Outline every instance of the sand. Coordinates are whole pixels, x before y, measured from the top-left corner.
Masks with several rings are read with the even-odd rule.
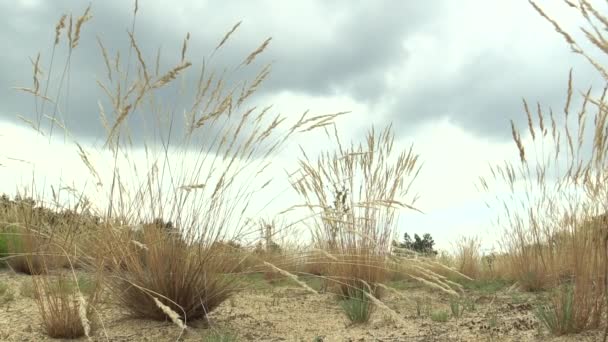
[[[450,317],[447,322],[438,322],[431,319],[430,313],[442,310],[450,312],[450,296],[422,287],[409,287],[397,293],[387,293],[383,300],[397,315],[391,314],[384,309],[376,308],[369,323],[357,325],[350,324],[332,293],[313,294],[295,285],[269,286],[241,291],[209,315],[209,324],[193,321],[185,332],[170,322],[161,322],[131,318],[106,295],[99,308],[99,316],[103,326],[94,331],[91,341],[203,341],[215,331],[229,332],[237,336],[237,341],[507,341],[601,341],[602,331],[594,331],[570,336],[554,337],[541,327],[534,314],[538,295],[502,291],[494,294],[467,292],[463,301],[467,303],[460,318]],[[55,340],[44,334],[35,301],[20,292],[22,282],[32,282],[27,275],[16,274],[8,270],[0,270],[0,283],[6,283],[15,294],[14,300],[0,305],[0,341],[48,341]],[[413,298],[421,298],[418,306]]]

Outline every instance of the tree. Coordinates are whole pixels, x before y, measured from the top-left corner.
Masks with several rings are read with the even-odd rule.
[[[408,233],[404,233],[403,242],[395,244],[398,247],[408,249],[422,254],[429,255],[436,255],[439,253],[433,248],[435,244],[434,240],[430,234],[428,233],[423,234],[422,239],[418,234],[414,234],[414,239],[412,239]]]

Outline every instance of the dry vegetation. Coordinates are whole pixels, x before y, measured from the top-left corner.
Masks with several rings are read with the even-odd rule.
[[[496,340],[530,340],[581,332],[575,339],[600,337],[599,327],[608,329],[608,248],[606,172],[608,110],[605,101],[606,88],[598,97],[590,90],[581,94],[581,107],[574,111],[574,85],[570,76],[562,121],[551,111],[524,109],[529,123],[527,134],[511,126],[521,161],[491,168],[492,177],[479,180],[483,191],[492,191],[494,183],[508,186],[513,195],[497,199],[496,206],[506,209],[499,223],[505,228],[502,251],[482,256],[478,238],[464,238],[456,243],[453,254],[427,256],[393,246],[399,213],[417,209],[410,188],[420,169],[415,149],[395,150],[392,128],[371,129],[363,142],[344,147],[334,120],[345,113],[301,117],[289,127],[287,117],[271,116],[270,107],[247,106],[248,101],[270,73],[270,65],[263,66],[252,80],[230,84],[230,76],[253,65],[271,41],[267,38],[228,75],[210,71],[214,56],[238,30],[240,22],[226,33],[201,69],[186,117],[183,138],[171,132],[144,143],[148,165],[138,165],[130,158],[134,150],[129,125],[133,116],[146,115],[145,120],[175,124],[176,119],[154,100],[162,89],[180,89],[176,81],[194,69],[188,58],[189,33],[181,46],[181,57],[170,70],[160,71],[159,60],[149,62],[138,45],[134,27],[139,5],[135,1],[129,51],[108,51],[101,38],[97,38],[108,79],[96,81],[107,98],[99,104],[100,117],[108,135],[103,149],[114,157],[110,176],[97,169],[90,152],[74,141],[90,176],[107,197],[107,207],[95,207],[83,192],[65,186],[51,187],[52,201],[36,191],[36,183],[16,198],[0,197],[0,305],[7,309],[2,326],[19,325],[19,313],[36,308],[41,331],[0,330],[0,340],[84,337],[97,340],[209,340],[213,341],[290,339],[297,340]],[[323,130],[335,147],[313,159],[302,150],[298,171],[288,178],[303,203],[284,210],[283,216],[305,211],[306,217],[294,223],[252,220],[242,216],[268,182],[257,183],[278,151],[294,136]],[[40,56],[34,61],[34,87],[18,89],[31,94],[36,104],[35,119],[21,118],[40,134],[50,136],[59,129],[72,138],[57,114],[69,77],[62,77],[58,85],[42,79],[42,68],[49,74],[57,68],[59,47],[64,43],[67,53],[60,76],[66,76],[81,39],[90,39],[85,30],[92,13],[88,7],[80,17],[62,16],[57,25],[50,66],[43,68]],[[570,3],[594,28],[585,32],[589,41],[605,52],[608,48],[595,22],[608,27],[608,21],[587,2]],[[289,235],[294,224],[305,225],[311,232],[311,244],[301,245],[275,242],[279,233]],[[553,25],[577,53],[587,58],[608,81],[608,73],[534,3],[534,8]],[[135,319],[146,327],[122,325],[123,317]],[[594,113],[593,124],[586,128],[589,113]],[[126,170],[141,170],[130,179]],[[261,232],[259,241],[246,239]],[[50,97],[52,87],[58,90],[55,98]],[[129,328],[143,332],[128,335]],[[185,165],[178,171],[171,165]]]

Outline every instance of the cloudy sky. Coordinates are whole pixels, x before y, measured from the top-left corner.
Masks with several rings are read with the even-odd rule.
[[[596,73],[580,56],[575,55],[547,21],[540,17],[526,1],[439,0],[429,1],[200,1],[150,1],[140,0],[135,35],[145,57],[151,64],[161,46],[161,68],[167,68],[179,61],[182,41],[187,32],[191,34],[188,56],[197,69],[233,24],[242,21],[237,33],[214,58],[218,68],[237,64],[268,37],[272,37],[270,45],[257,62],[257,67],[272,62],[271,76],[251,101],[274,105],[272,110],[295,118],[308,108],[314,114],[351,111],[349,115],[338,119],[340,132],[346,140],[361,141],[368,128],[394,124],[397,147],[407,148],[412,142],[424,165],[415,186],[421,197],[417,205],[425,214],[404,212],[400,221],[399,232],[432,233],[440,248],[448,248],[459,235],[482,237],[485,248],[490,248],[498,233],[491,225],[492,212],[484,206],[484,196],[474,188],[478,176],[487,174],[488,164],[517,159],[518,154],[512,142],[509,120],[513,119],[520,128],[526,127],[521,98],[557,109],[563,108],[569,69],[574,68],[575,90],[602,85]],[[87,4],[81,1],[20,0],[0,3],[0,35],[5,45],[0,60],[0,191],[12,193],[17,185],[31,180],[32,170],[52,185],[59,176],[65,181],[83,178],[82,166],[73,144],[59,139],[50,144],[37,136],[17,115],[34,118],[34,103],[30,97],[10,88],[32,85],[32,60],[40,51],[43,69],[48,69],[57,19],[64,13],[81,14]],[[99,119],[97,102],[105,97],[94,80],[104,79],[106,71],[95,37],[99,37],[110,51],[129,51],[127,31],[131,24],[133,4],[122,0],[92,1],[92,20],[83,27],[82,40],[71,59],[68,98],[61,106],[61,115],[74,138],[91,150],[99,149],[105,134]],[[538,0],[539,4],[577,37],[582,37],[577,28],[584,23],[576,12],[559,2]],[[302,144],[307,153],[314,153],[328,147],[314,139],[304,139]],[[279,156],[281,164],[287,168],[297,153],[297,143]],[[60,49],[56,62],[55,70],[61,70],[66,53]],[[177,100],[173,107],[179,115],[181,102]],[[252,76],[252,72],[244,70],[242,76]]]

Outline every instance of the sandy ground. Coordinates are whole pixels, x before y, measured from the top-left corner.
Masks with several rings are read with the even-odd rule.
[[[398,316],[390,315],[385,309],[377,308],[369,322],[363,325],[351,325],[341,309],[334,295],[329,293],[316,295],[292,285],[259,287],[240,293],[226,302],[210,315],[211,328],[202,324],[193,324],[183,334],[179,328],[169,322],[157,322],[130,318],[108,299],[99,310],[103,327],[93,332],[92,341],[203,341],[214,331],[227,331],[236,335],[238,341],[568,341],[592,341],[601,340],[602,332],[598,331],[571,336],[553,337],[540,327],[533,313],[536,297],[527,294],[502,291],[495,294],[466,293],[467,304],[460,318],[450,317],[447,322],[437,322],[430,318],[430,313],[440,310],[450,312],[450,302],[448,296],[420,287],[411,287],[400,290],[399,294],[387,293],[383,300]],[[0,305],[0,341],[47,341],[54,340],[44,334],[35,302],[26,295],[19,293],[23,282],[31,282],[29,276],[16,274],[7,270],[0,270],[0,283],[7,283],[15,294],[14,300]],[[413,298],[421,298],[418,306]]]

